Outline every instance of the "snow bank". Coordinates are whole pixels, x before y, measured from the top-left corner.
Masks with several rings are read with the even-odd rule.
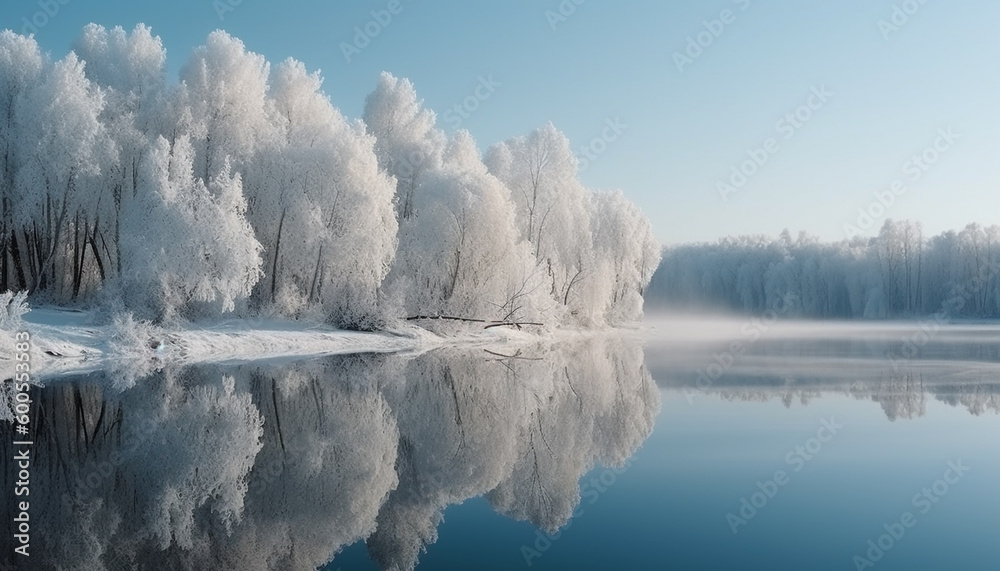
[[[364,353],[419,353],[450,345],[476,346],[481,345],[501,346],[537,342],[541,332],[521,331],[500,327],[483,330],[479,326],[435,324],[434,332],[410,323],[382,332],[355,332],[309,323],[272,319],[238,319],[185,325],[177,328],[161,328],[124,316],[118,317],[110,324],[98,324],[95,313],[55,307],[40,307],[23,316],[22,328],[31,334],[32,375],[35,380],[52,380],[65,376],[109,369],[126,386],[157,368],[206,363],[236,363],[267,360],[294,359],[335,354]],[[13,368],[12,345],[0,346],[0,373],[7,377],[7,368]]]

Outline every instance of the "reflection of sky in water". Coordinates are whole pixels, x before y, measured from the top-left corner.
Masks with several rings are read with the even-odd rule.
[[[643,449],[663,451],[644,486],[649,494],[646,504],[636,507],[635,517],[661,529],[672,545],[677,569],[852,569],[851,557],[863,550],[868,539],[878,539],[882,524],[897,521],[902,512],[913,509],[912,496],[942,476],[949,460],[961,459],[973,469],[926,515],[918,515],[918,523],[880,563],[879,569],[996,569],[1000,559],[994,548],[1000,519],[996,507],[1000,447],[995,437],[1000,424],[998,416],[973,417],[962,409],[935,402],[929,403],[926,416],[913,420],[890,422],[876,404],[843,396],[830,396],[812,401],[811,405],[786,407],[778,400],[761,403],[701,398],[691,404],[677,392],[665,391],[663,408],[657,428]],[[740,509],[740,499],[756,492],[757,484],[771,478],[776,470],[786,470],[788,482],[734,537],[724,515]],[[786,456],[815,436],[822,418],[833,418],[845,427],[797,472]],[[650,492],[659,480],[658,494]]]
[[[595,340],[533,360],[509,360],[475,352],[435,352],[421,357],[343,356],[293,366],[210,368],[155,375],[120,394],[99,389],[102,378],[54,386],[37,394],[52,421],[36,464],[48,490],[38,524],[53,531],[37,538],[40,560],[98,568],[113,555],[154,568],[310,568],[343,550],[326,569],[379,569],[374,560],[406,567],[419,557],[419,569],[521,569],[597,569],[855,569],[853,560],[908,510],[918,521],[876,564],[876,569],[998,569],[1000,560],[995,547],[1000,528],[998,379],[980,357],[993,350],[942,337],[921,357],[895,369],[880,357],[887,342],[864,337],[827,340],[799,333],[761,339],[703,390],[685,389],[713,358],[720,342],[657,341],[640,350],[633,342]],[[70,509],[58,497],[88,472],[78,467],[130,442],[129,430],[150,421],[155,429],[110,478]],[[781,469],[789,479],[734,535],[726,519]],[[951,460],[972,468],[924,515],[913,503],[913,496],[942,477]],[[807,461],[795,451],[817,435],[824,418],[844,426]],[[629,459],[619,474],[603,467]],[[561,528],[557,539],[546,538],[544,527]],[[642,369],[644,358],[660,390]],[[977,332],[983,347],[995,343]]]

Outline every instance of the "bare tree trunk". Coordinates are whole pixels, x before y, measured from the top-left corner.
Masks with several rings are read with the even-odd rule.
[[[272,281],[270,291],[271,301],[275,301],[275,297],[277,282],[277,276],[278,262],[280,251],[280,246],[283,228],[283,224],[286,214],[287,208],[283,208],[278,227],[271,272]]]
[[[65,220],[68,213],[68,204],[70,195],[75,183],[71,174],[70,180],[67,182],[67,186],[59,214],[56,218],[50,242],[44,250],[45,254],[40,265],[39,272],[36,278],[35,283],[31,290],[33,292],[45,286],[46,266],[51,266],[51,272],[54,279],[55,277],[55,256]],[[51,225],[51,213],[48,217]]]
[[[318,283],[320,275],[323,247],[321,244],[319,251],[316,265],[309,292],[309,300],[310,302],[314,301],[314,294],[318,295]]]
[[[445,294],[445,300],[449,299],[453,296],[455,288],[456,287],[461,265],[461,247],[455,251],[455,263],[450,280],[450,283]]]
[[[85,261],[86,243],[85,241],[82,249],[80,245],[80,218],[78,210],[75,217],[74,232],[73,275],[72,290],[72,300],[78,297],[81,286],[83,271],[83,265]]]
[[[9,290],[8,275],[8,256],[9,244],[8,244],[6,231],[5,228],[2,232],[3,240],[2,246],[0,246],[0,292],[4,292]]]
[[[581,267],[570,281],[566,288],[564,297],[563,301],[563,305],[568,305],[568,299],[570,295],[571,290],[583,273],[583,269]]]
[[[102,283],[106,280],[106,271],[96,243],[96,239],[98,230],[98,224],[95,222],[93,233],[89,237],[89,241],[99,272]]]
[[[14,268],[14,275],[17,281],[18,289],[22,290],[26,288],[27,283],[17,237],[16,231],[12,229],[10,241],[11,257]]]

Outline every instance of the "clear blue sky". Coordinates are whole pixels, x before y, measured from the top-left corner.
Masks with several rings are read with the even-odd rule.
[[[212,0],[157,2],[77,0],[5,0],[0,8],[0,26],[22,31],[25,18],[48,21],[35,34],[45,49],[60,58],[88,21],[131,29],[138,21],[150,25],[166,44],[172,78],[194,48],[214,29],[224,28],[273,62],[292,56],[323,72],[327,94],[346,115],[358,117],[381,69],[410,78],[447,131],[454,127],[443,119],[445,111],[474,93],[481,75],[501,84],[461,126],[470,130],[482,147],[552,121],[570,137],[576,150],[602,134],[606,120],[618,118],[629,126],[581,175],[589,187],[622,189],[647,212],[664,243],[714,239],[731,234],[805,230],[830,240],[844,237],[843,226],[899,178],[908,188],[867,232],[875,233],[883,217],[920,219],[929,234],[973,222],[1000,223],[1000,42],[996,34],[1000,4],[986,0],[840,0],[833,2],[790,0],[720,0],[688,2],[585,0],[564,20],[551,25],[546,11],[559,12],[560,0],[507,0],[503,2],[401,0],[402,11],[348,64],[340,48],[373,18],[369,11],[386,9],[390,0],[348,2],[227,0],[236,6],[221,19]],[[779,147],[745,186],[721,200],[717,186],[747,154],[773,136]],[[933,144],[939,129],[951,127],[961,137],[914,183],[904,171],[908,158]],[[725,9],[733,11],[718,37],[680,72],[673,56]],[[811,88],[822,85],[833,94],[788,141],[777,121],[808,102]],[[886,38],[878,25],[903,4],[920,8]],[[48,1],[59,10],[52,18],[38,16]]]

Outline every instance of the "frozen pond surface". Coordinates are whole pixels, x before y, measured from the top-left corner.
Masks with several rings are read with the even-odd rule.
[[[875,324],[788,324],[700,319],[659,321],[645,346],[635,339],[597,336],[558,345],[437,350],[421,355],[334,355],[301,362],[192,367],[157,372],[120,392],[104,372],[59,381],[33,391],[32,568],[132,569],[407,569],[649,569],[868,569],[999,569],[1000,383],[1000,328],[991,325]],[[3,426],[4,490],[14,488],[10,426]],[[4,526],[10,526],[14,507],[8,500]]]

